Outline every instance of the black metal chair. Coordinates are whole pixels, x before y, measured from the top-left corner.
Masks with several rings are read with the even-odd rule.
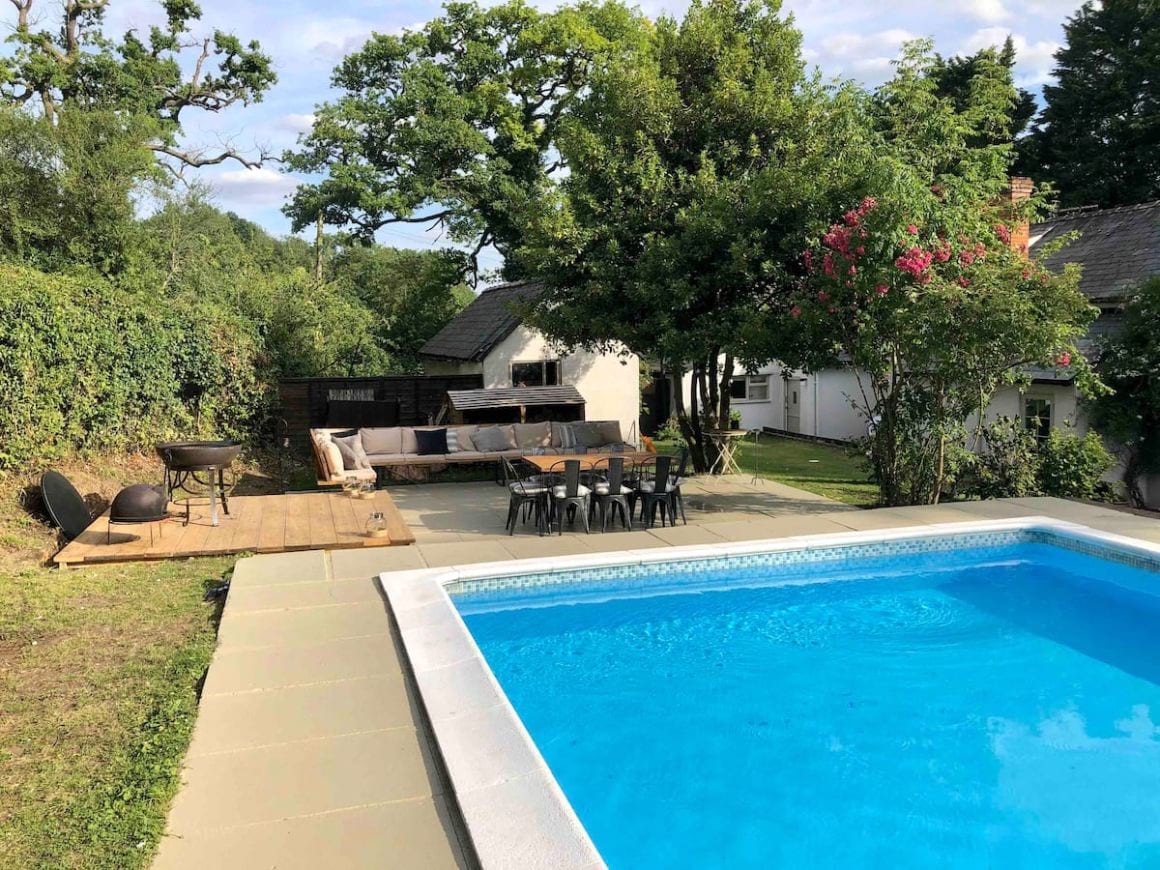
[[[548,491],[551,508],[551,517],[558,525],[559,533],[562,534],[565,516],[573,523],[577,514],[582,518],[586,533],[590,532],[589,512],[591,489],[580,482],[581,460],[565,460],[554,464],[550,469]]]
[[[617,456],[601,461],[606,467],[604,476],[593,483],[590,510],[594,512],[599,506],[602,532],[606,530],[609,513],[611,510],[614,525],[617,510],[619,512],[623,527],[627,529],[631,528],[631,517],[632,513],[629,502],[629,498],[633,491],[631,487],[624,485],[624,457]]]
[[[642,519],[649,528],[654,524],[659,510],[662,526],[673,523],[673,511],[672,486],[670,473],[673,457],[661,455],[652,460],[652,471],[650,475],[647,467],[643,469],[641,478],[635,489],[635,495],[642,505]]]
[[[505,529],[509,531],[509,535],[514,534],[516,522],[521,519],[526,523],[529,516],[534,512],[538,531],[543,534],[549,519],[548,486],[540,479],[522,479],[508,458],[500,457],[505,486],[509,492],[509,504]]]

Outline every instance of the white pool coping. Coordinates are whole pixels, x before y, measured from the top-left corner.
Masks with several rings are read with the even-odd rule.
[[[1151,557],[1160,557],[1160,545],[1045,516],[1032,516],[1009,519],[960,522],[749,541],[507,561],[385,573],[378,578],[396,620],[420,694],[475,852],[483,868],[594,868],[606,865],[489,667],[444,587],[458,581],[516,575],[568,572],[578,569],[694,560],[986,532],[1045,530]]]

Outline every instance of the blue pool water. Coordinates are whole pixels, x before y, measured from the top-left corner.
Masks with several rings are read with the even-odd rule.
[[[1019,545],[783,568],[742,569],[688,578],[687,586],[651,596],[638,588],[538,590],[453,598],[480,648],[602,855],[611,867],[1160,867],[1160,601],[1156,574],[1043,544]]]

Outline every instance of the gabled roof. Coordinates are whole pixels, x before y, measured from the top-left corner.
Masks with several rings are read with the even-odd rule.
[[[1137,205],[1105,209],[1064,212],[1053,218],[1030,226],[1030,248],[1035,248],[1074,231],[1082,235],[1047,258],[1044,264],[1055,272],[1068,263],[1080,263],[1083,267],[1080,289],[1093,303],[1123,301],[1128,292],[1147,279],[1160,274],[1160,201]]]
[[[539,296],[543,289],[541,283],[524,281],[502,284],[486,289],[470,304],[422,346],[419,352],[421,357],[458,361],[482,361],[492,349],[519,325],[521,319],[515,312],[516,307]]]

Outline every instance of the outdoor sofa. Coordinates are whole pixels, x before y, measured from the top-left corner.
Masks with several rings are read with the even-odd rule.
[[[580,453],[630,451],[636,447],[624,442],[619,421],[581,421],[568,423],[547,422],[533,423],[346,429],[311,428],[310,433],[319,485],[341,485],[351,479],[370,481],[380,480],[386,472],[410,469],[439,470],[451,465],[478,463],[497,463],[503,458],[513,459],[532,452]]]

